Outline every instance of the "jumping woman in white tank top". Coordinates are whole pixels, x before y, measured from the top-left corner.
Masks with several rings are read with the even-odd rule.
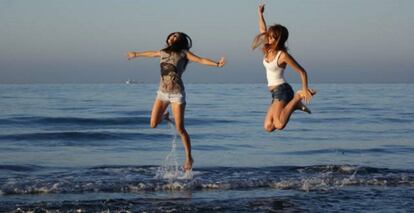
[[[258,9],[260,34],[257,35],[253,43],[253,49],[263,44],[263,48],[262,48],[264,55],[263,63],[266,69],[266,74],[269,90],[272,94],[272,102],[268,109],[264,122],[264,129],[270,133],[276,129],[280,130],[284,129],[292,113],[296,110],[301,110],[310,113],[309,109],[301,102],[302,98],[305,102],[309,102],[315,93],[313,90],[308,88],[308,81],[306,72],[294,59],[287,51],[285,44],[288,38],[288,31],[286,27],[277,24],[267,28],[263,14],[264,10],[264,5],[259,5]],[[295,95],[291,87],[284,78],[284,71],[287,65],[291,66],[301,77],[302,85],[302,90],[299,90]]]

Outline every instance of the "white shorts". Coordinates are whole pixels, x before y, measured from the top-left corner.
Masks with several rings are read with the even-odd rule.
[[[156,99],[160,100],[164,102],[172,103],[185,104],[186,102],[186,95],[184,91],[181,93],[166,93],[159,90],[158,89]]]

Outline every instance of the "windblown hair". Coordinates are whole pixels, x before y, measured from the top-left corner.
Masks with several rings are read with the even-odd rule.
[[[162,50],[168,53],[180,53],[184,50],[185,50],[189,51],[192,46],[192,39],[186,34],[182,32],[175,32],[171,33],[167,36],[166,41],[167,46]],[[169,45],[168,42],[169,38],[174,34],[177,36],[176,40],[173,44]],[[184,70],[188,63],[188,59],[185,58],[184,66]]]
[[[267,55],[270,50],[279,51],[277,50],[287,51],[288,49],[286,46],[286,42],[288,38],[289,34],[288,29],[282,25],[278,24],[269,27],[267,31],[256,36],[252,44],[252,48],[255,49],[259,46],[263,45],[262,50],[265,56]],[[274,38],[275,42],[271,44],[268,43],[268,37],[271,36]]]
[[[192,46],[192,41],[190,37],[186,34],[182,32],[173,32],[168,35],[166,41],[167,47],[163,49],[164,51],[169,52],[174,52],[178,53],[184,50],[189,50]],[[175,34],[177,36],[177,40],[171,45],[168,44],[168,41],[171,36]]]

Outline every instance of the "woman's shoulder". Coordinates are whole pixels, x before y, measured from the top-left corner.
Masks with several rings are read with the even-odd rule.
[[[279,56],[279,58],[286,58],[290,56],[290,55],[287,50],[279,50],[278,54]]]
[[[186,58],[187,58],[187,53],[188,55],[189,50],[184,50],[186,49],[182,50],[181,51],[179,54],[181,57]]]
[[[182,54],[185,56],[191,51],[184,49],[181,51],[181,55]]]
[[[282,55],[284,55],[288,54],[288,51],[286,50],[279,50],[278,53]]]
[[[163,55],[161,54],[165,54],[168,53],[164,50],[166,49],[161,49],[160,51],[159,49],[160,54]]]

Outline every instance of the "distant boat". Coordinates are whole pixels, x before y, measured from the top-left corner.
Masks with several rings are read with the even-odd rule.
[[[124,83],[129,84],[136,84],[139,82],[132,80],[129,79]]]

